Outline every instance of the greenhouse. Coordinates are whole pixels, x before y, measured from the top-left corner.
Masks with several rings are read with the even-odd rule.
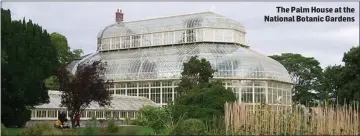
[[[238,22],[218,14],[211,12],[206,12],[158,18],[124,22],[122,10],[118,10],[115,14],[115,23],[104,28],[98,35],[97,51],[77,61],[69,69],[75,73],[78,64],[89,60],[100,59],[107,62],[108,66],[105,75],[107,78],[116,82],[110,90],[114,95],[137,96],[147,98],[162,106],[174,100],[176,92],[174,89],[179,81],[181,74],[183,62],[186,62],[190,57],[195,55],[208,60],[217,71],[214,76],[215,79],[222,79],[226,88],[232,89],[242,103],[265,103],[277,105],[289,105],[292,103],[291,96],[292,82],[290,76],[285,68],[278,62],[268,57],[250,49],[245,38],[246,33],[244,27]]]
[[[67,68],[74,74],[78,65],[85,62],[93,60],[101,60],[107,63],[105,75],[106,78],[115,82],[109,90],[114,96],[121,97],[125,96],[134,97],[138,97],[139,103],[143,103],[147,102],[145,98],[155,103],[159,106],[166,106],[168,102],[174,101],[176,94],[175,88],[179,82],[184,62],[188,61],[192,56],[196,56],[207,59],[217,71],[214,75],[214,79],[221,79],[225,87],[232,90],[236,95],[240,103],[255,105],[262,103],[271,105],[286,106],[292,104],[291,93],[293,83],[287,70],[278,62],[264,55],[250,49],[245,36],[246,34],[244,27],[238,22],[218,14],[211,12],[206,12],[174,16],[125,22],[122,11],[118,10],[115,14],[115,23],[106,27],[98,33],[97,51],[72,62]],[[88,117],[90,111],[87,111],[84,116]],[[129,114],[133,117],[133,113],[126,113],[129,117]],[[122,116],[122,114],[116,114],[116,116]],[[124,110],[131,111],[131,108]],[[100,115],[105,114],[104,110]]]
[[[115,118],[120,120],[131,119],[135,119],[138,111],[145,105],[158,106],[150,100],[143,97],[125,96],[118,96],[114,95],[110,106],[102,107],[97,104],[93,103],[89,105],[89,107],[84,110],[81,115],[81,120],[87,120],[93,118],[91,117],[95,117],[98,119],[102,119]],[[61,101],[61,92],[57,91],[49,91],[49,99],[50,103],[37,106],[31,112],[31,120],[58,120],[58,113],[61,111],[66,111],[66,107],[60,107]],[[69,118],[69,115],[67,111],[67,118]]]

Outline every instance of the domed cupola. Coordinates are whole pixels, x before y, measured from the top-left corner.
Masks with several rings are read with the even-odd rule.
[[[134,33],[132,30],[127,27],[123,21],[123,17],[124,15],[120,9],[117,9],[117,11],[115,14],[115,20],[117,22],[113,24],[106,27],[105,29],[101,30],[99,34],[98,35],[98,51],[104,51],[117,49],[124,48],[119,45],[126,47],[130,46],[130,38]]]

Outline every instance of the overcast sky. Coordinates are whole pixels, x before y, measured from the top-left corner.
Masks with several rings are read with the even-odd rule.
[[[290,52],[301,54],[305,56],[314,57],[320,61],[322,67],[329,65],[342,64],[341,60],[344,52],[348,51],[351,47],[359,44],[359,2],[349,3],[316,3],[312,2],[302,3],[280,3],[270,2],[264,3],[258,2],[254,3],[238,2],[233,3],[225,2],[218,2],[214,3],[208,2],[175,3],[171,2],[154,2],[150,3],[142,2],[111,3],[89,2],[64,2],[60,3],[52,2],[47,3],[43,2],[33,2],[29,3],[21,2],[3,2],[3,8],[11,10],[13,19],[20,19],[25,17],[42,26],[50,32],[59,32],[67,37],[69,45],[73,48],[80,48],[84,50],[86,54],[96,51],[96,38],[100,30],[115,22],[114,15],[117,8],[121,8],[124,13],[124,21],[128,21],[168,16],[198,12],[211,11],[226,16],[243,24],[247,32],[247,38],[252,49],[257,51],[266,55],[270,55]],[[288,6],[305,7],[313,6],[322,7],[331,7],[333,8],[346,6],[351,7],[356,9],[356,13],[350,14],[328,14],[334,16],[354,16],[356,21],[347,23],[272,23],[264,22],[264,15],[269,15],[273,16],[278,15],[287,16],[296,14],[280,14],[276,12],[276,6],[290,7]],[[320,14],[310,14],[308,15],[315,16]]]

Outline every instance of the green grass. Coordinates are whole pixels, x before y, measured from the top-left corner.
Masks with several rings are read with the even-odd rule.
[[[9,135],[21,135],[21,133],[23,129],[24,128],[6,128],[6,134]],[[1,131],[3,131],[2,129]]]
[[[114,134],[119,135],[146,135],[153,134],[153,132],[152,128],[139,126],[119,126],[119,131],[116,133]],[[86,135],[82,132],[84,132],[86,128],[79,128],[74,130],[72,129],[68,129],[58,130],[60,131],[65,135]],[[24,128],[6,128],[6,134],[9,135],[13,136],[20,135],[18,136],[22,135],[22,131],[26,129]],[[94,128],[94,131],[95,135],[102,135],[107,134],[104,130],[104,128]]]

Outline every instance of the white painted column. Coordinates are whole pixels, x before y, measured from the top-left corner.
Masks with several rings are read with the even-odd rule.
[[[114,89],[113,87],[114,91],[114,94],[117,95],[116,93],[117,87],[115,83],[114,85]]]
[[[164,28],[164,31],[162,33],[162,45],[166,44],[165,43],[165,34],[166,32]]]
[[[109,45],[110,47],[109,48],[110,50],[113,49],[113,41],[112,40],[113,38],[112,37],[108,39],[111,41],[109,41]]]
[[[137,82],[136,92],[136,96],[139,97],[139,82]]]
[[[37,118],[37,110],[34,109],[33,112],[34,110],[34,118]]]
[[[118,48],[123,49],[124,47],[124,45],[122,41],[122,37],[119,37],[119,43],[120,47]]]
[[[175,95],[175,86],[174,88],[175,84],[174,85],[175,81],[172,81],[172,100],[174,103],[175,97],[174,99]]]
[[[212,29],[212,40],[210,41],[215,41],[215,33],[216,33],[215,29]]]
[[[125,89],[124,87],[125,91],[125,96],[128,96],[127,91],[128,91],[127,84],[126,82],[125,84]]]
[[[129,42],[130,45],[129,46],[131,49],[133,46],[132,44],[133,40],[133,36],[132,35],[128,36],[130,37]]]
[[[253,103],[252,104],[253,106],[252,107],[254,108],[252,109],[254,113],[255,111],[255,103],[254,105],[255,101],[255,84],[253,79],[252,84],[252,94],[253,98],[252,99]]]
[[[241,103],[242,103],[242,93],[243,85],[242,87],[241,83],[239,83],[239,97],[238,102]],[[241,82],[241,80],[238,81]]]
[[[151,40],[150,46],[153,46],[154,44],[154,37],[153,39],[154,36],[153,35],[155,34],[151,33],[151,38],[150,42]]]
[[[162,86],[162,82],[160,82],[160,103],[161,107],[163,103],[162,98],[163,100],[162,89],[163,89]]]
[[[151,84],[150,82],[146,83],[149,84],[147,86],[149,98],[150,101],[151,99],[151,86],[150,88]]]
[[[105,119],[106,115],[106,113],[107,112],[103,111],[102,110],[103,116],[101,117]]]
[[[222,41],[225,41],[225,31],[222,29],[218,29],[221,31],[222,35]]]
[[[194,30],[195,32],[195,42],[199,41],[198,34],[198,30],[200,29],[196,29]]]
[[[206,35],[205,32],[206,29],[202,28],[202,30],[203,34],[202,32],[203,37],[203,41],[205,41],[206,37],[204,36]]]
[[[142,47],[143,45],[142,46],[143,42],[143,35],[140,35],[140,45],[138,46]]]
[[[234,31],[236,30],[231,30],[231,42],[234,42]]]
[[[174,30],[173,32],[173,40],[172,44],[176,44],[176,34]]]
[[[94,118],[97,118],[97,111],[94,111],[94,115],[92,115],[96,117]]]
[[[268,104],[269,103],[268,98],[268,93],[269,95],[268,90],[268,81],[265,81],[265,96],[266,100],[265,103]]]
[[[184,30],[184,43],[188,42],[187,41],[187,30],[188,29]]]
[[[252,95],[253,99],[252,97],[253,105],[255,102],[255,84],[253,80],[252,82]]]

